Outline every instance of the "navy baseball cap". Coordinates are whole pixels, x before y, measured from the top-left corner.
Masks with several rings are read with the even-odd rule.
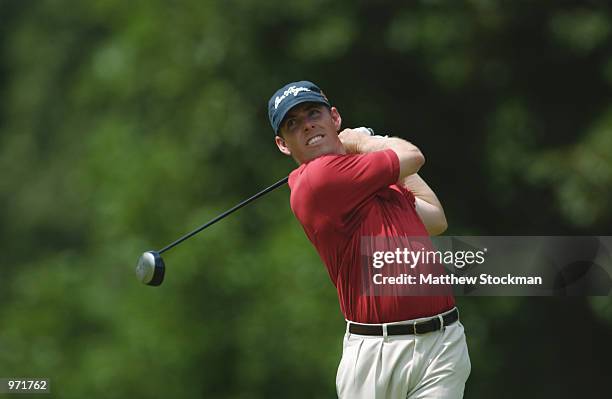
[[[311,82],[307,81],[299,81],[287,84],[275,92],[268,102],[268,114],[271,125],[276,135],[278,134],[282,121],[291,108],[299,104],[306,102],[311,102],[322,103],[330,107],[330,104],[327,98],[318,86]]]

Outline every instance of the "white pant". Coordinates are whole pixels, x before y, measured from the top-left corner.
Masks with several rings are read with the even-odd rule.
[[[465,384],[471,370],[471,366],[464,331],[463,325],[458,321],[441,330],[419,335],[403,335],[383,337],[352,334],[347,331],[343,344],[343,353],[336,379],[337,392],[340,399],[385,399],[462,398]],[[412,324],[429,318],[387,324]]]

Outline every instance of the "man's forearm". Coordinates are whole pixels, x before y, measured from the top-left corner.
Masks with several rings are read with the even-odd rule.
[[[415,205],[417,213],[421,219],[430,235],[436,235],[441,234],[447,229],[448,225],[443,208],[435,193],[418,174],[413,174],[403,179],[402,184],[413,193],[415,200]]]
[[[404,178],[401,182],[401,184],[413,193],[416,198],[419,198],[428,203],[436,206],[442,208],[442,206],[435,193],[427,184],[418,174],[414,174]]]
[[[420,150],[414,145],[406,140],[394,137],[371,136],[365,138],[358,143],[357,148],[358,152],[363,153],[371,152],[389,149],[393,150],[398,156],[400,164],[400,172],[399,179],[400,181],[405,178],[416,173],[424,163],[424,157]]]
[[[374,136],[366,136],[363,141],[360,142],[358,146],[358,152],[363,153],[378,151],[387,149],[391,149],[408,144],[415,148],[417,148],[406,140],[394,137]]]

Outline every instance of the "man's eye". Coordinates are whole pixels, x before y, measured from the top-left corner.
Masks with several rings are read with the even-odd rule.
[[[286,127],[290,129],[291,128],[295,126],[295,120],[293,119],[288,119],[286,123]]]
[[[314,116],[318,116],[320,113],[319,109],[313,109],[310,111],[310,115],[311,117]]]

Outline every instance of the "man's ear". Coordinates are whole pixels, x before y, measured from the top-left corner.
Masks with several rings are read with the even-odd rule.
[[[336,107],[331,107],[330,109],[330,113],[337,132],[341,131],[340,130],[342,120],[340,115]]]
[[[277,135],[276,137],[275,135],[275,142],[279,150],[284,154],[289,156],[291,155],[291,151],[289,149],[286,145],[285,141],[282,137]]]

